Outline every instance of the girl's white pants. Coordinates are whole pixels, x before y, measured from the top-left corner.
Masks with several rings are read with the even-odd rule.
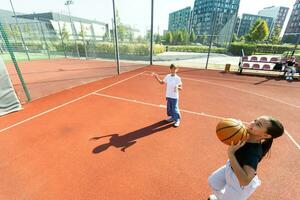
[[[229,161],[227,161],[226,165],[225,165],[214,172],[209,176],[208,181],[214,195],[220,200],[246,200],[255,190],[259,185],[260,187],[261,182],[257,176],[257,175],[253,178],[251,182],[246,186],[241,186],[237,178],[232,169]]]

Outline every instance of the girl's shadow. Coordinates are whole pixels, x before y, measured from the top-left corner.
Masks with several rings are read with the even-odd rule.
[[[121,148],[121,151],[125,152],[125,149],[129,147],[137,142],[136,140],[140,138],[148,136],[152,134],[169,128],[173,126],[173,124],[163,120],[148,126],[120,136],[119,134],[112,134],[104,136],[96,137],[89,139],[92,140],[97,140],[106,137],[110,137],[109,142],[109,143],[102,144],[98,146],[93,149],[93,153],[101,153],[101,152],[106,150],[107,149],[111,146],[113,146],[117,148]]]

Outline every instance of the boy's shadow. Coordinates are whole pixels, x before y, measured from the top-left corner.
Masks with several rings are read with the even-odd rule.
[[[101,152],[106,150],[107,149],[111,146],[113,146],[117,148],[121,148],[121,151],[125,152],[125,149],[135,144],[137,139],[148,136],[154,133],[173,127],[173,124],[163,120],[148,126],[120,136],[119,134],[112,134],[98,137],[94,137],[89,140],[97,140],[106,137],[110,137],[109,142],[109,143],[102,144],[98,146],[93,149],[93,153],[101,153]]]

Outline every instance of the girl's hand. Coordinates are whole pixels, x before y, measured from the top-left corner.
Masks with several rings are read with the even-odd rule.
[[[244,146],[246,142],[244,141],[239,141],[235,146],[232,141],[231,144],[228,148],[228,155],[234,155],[235,152],[243,146]]]

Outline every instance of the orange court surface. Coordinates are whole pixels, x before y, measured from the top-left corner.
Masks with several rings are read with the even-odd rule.
[[[259,167],[258,175],[262,181],[261,185],[249,199],[254,200],[294,200],[300,197],[300,134],[300,85],[299,81],[289,82],[273,78],[225,73],[215,70],[204,70],[185,68],[180,68],[178,73],[183,82],[183,89],[180,94],[179,105],[182,117],[180,127],[176,128],[164,121],[166,117],[165,86],[159,85],[150,72],[157,72],[161,78],[169,72],[169,68],[160,66],[148,66],[65,90],[33,101],[23,105],[24,110],[0,117],[0,200],[39,200],[43,199],[68,200],[82,199],[89,200],[206,200],[210,192],[207,179],[211,173],[227,161],[227,146],[219,141],[214,130],[220,119],[228,117],[248,122],[261,115],[271,115],[279,119],[284,124],[286,132],[281,138],[274,140],[270,157],[264,158]]]

